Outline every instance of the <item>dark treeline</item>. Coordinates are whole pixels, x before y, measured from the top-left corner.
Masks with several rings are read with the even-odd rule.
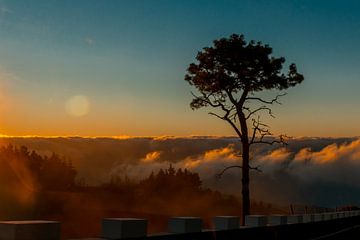
[[[69,190],[75,187],[75,179],[77,173],[70,160],[67,161],[54,153],[50,156],[43,156],[38,154],[34,151],[29,151],[27,147],[23,146],[19,148],[15,147],[12,145],[8,145],[8,146],[0,148],[0,166],[1,170],[0,179],[2,183],[7,183],[10,181],[18,181],[26,187],[33,191],[50,190]]]
[[[165,196],[169,197],[172,196],[172,193],[181,194],[186,194],[186,192],[200,193],[203,192],[202,183],[198,174],[194,173],[182,168],[176,169],[170,164],[169,169],[160,169],[157,173],[153,172],[146,178],[140,181],[136,182],[133,181],[126,176],[123,177],[119,176],[112,177],[109,182],[102,184],[101,187],[110,191],[121,192],[128,192],[135,191],[139,194],[144,195],[156,194],[159,196]]]

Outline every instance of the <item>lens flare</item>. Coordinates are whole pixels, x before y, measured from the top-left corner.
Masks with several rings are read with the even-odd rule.
[[[88,114],[90,109],[90,105],[89,101],[87,97],[82,95],[76,95],[78,96],[74,96],[67,100],[66,104],[65,105],[66,112],[71,116],[78,117],[84,116]]]

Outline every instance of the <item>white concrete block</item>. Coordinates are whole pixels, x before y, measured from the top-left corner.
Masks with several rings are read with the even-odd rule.
[[[202,219],[197,217],[174,217],[170,219],[168,223],[168,231],[171,233],[182,233],[201,232],[202,230]]]
[[[113,239],[129,238],[140,237],[145,237],[147,234],[147,220],[145,219],[131,218],[105,218],[102,222],[102,238]]]
[[[77,238],[75,239],[66,239],[69,240],[108,240],[104,238]]]
[[[268,216],[268,224],[271,225],[282,225],[287,224],[287,216],[283,215],[272,215]]]
[[[314,220],[314,214],[304,214],[303,217],[303,223],[313,222]]]
[[[245,226],[254,227],[259,227],[266,226],[267,224],[267,216],[263,215],[248,215],[246,216],[245,217]]]
[[[323,220],[325,220],[325,221],[334,219],[334,215],[336,214],[332,213],[324,213],[322,214],[323,216]]]
[[[29,221],[4,221],[0,222],[0,239],[3,240],[60,240],[60,223],[55,221],[33,220]]]
[[[287,222],[288,224],[292,224],[303,223],[303,215],[290,215],[288,216],[287,217]]]
[[[324,221],[322,220],[324,220],[323,215],[324,214],[314,214],[314,222]]]
[[[217,230],[224,230],[235,229],[240,228],[240,217],[236,216],[216,216],[214,219],[214,223],[216,231]]]

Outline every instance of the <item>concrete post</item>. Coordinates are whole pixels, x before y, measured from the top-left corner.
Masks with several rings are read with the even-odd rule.
[[[202,219],[197,217],[174,217],[170,219],[168,223],[168,231],[171,233],[184,233],[201,232],[202,230]]]
[[[283,215],[272,215],[268,216],[268,224],[271,225],[282,225],[287,224],[287,216]]]
[[[240,228],[240,217],[236,216],[216,216],[214,219],[215,230],[227,230]]]
[[[252,227],[259,227],[266,226],[267,224],[267,216],[263,215],[248,215],[246,216],[245,217],[245,226]]]
[[[55,221],[32,220],[30,221],[6,221],[0,222],[0,239],[3,240],[60,240],[60,223]]]
[[[102,237],[108,239],[120,239],[124,238],[145,237],[147,234],[147,220],[145,219],[129,218],[105,218],[102,222]]]

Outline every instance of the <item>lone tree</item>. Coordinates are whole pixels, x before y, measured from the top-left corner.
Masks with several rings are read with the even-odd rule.
[[[233,168],[242,168],[242,221],[244,225],[245,216],[250,214],[249,171],[252,169],[259,170],[259,167],[250,166],[250,149],[252,145],[259,144],[267,144],[284,143],[284,134],[275,138],[270,131],[269,126],[260,121],[261,112],[265,112],[272,117],[271,105],[279,103],[278,99],[286,93],[279,93],[272,99],[266,99],[258,93],[267,90],[284,90],[294,86],[302,82],[305,78],[298,72],[295,64],[290,64],[286,73],[282,70],[285,59],[282,57],[277,58],[272,55],[272,48],[259,42],[252,41],[246,42],[243,35],[232,34],[229,38],[222,38],[213,42],[213,46],[204,48],[196,55],[197,62],[189,65],[185,79],[189,84],[194,86],[198,91],[197,95],[193,94],[194,98],[190,105],[193,110],[205,107],[212,107],[216,111],[208,113],[228,123],[236,133],[241,142],[242,150],[242,164],[227,167],[218,175],[220,176],[227,170]]]

